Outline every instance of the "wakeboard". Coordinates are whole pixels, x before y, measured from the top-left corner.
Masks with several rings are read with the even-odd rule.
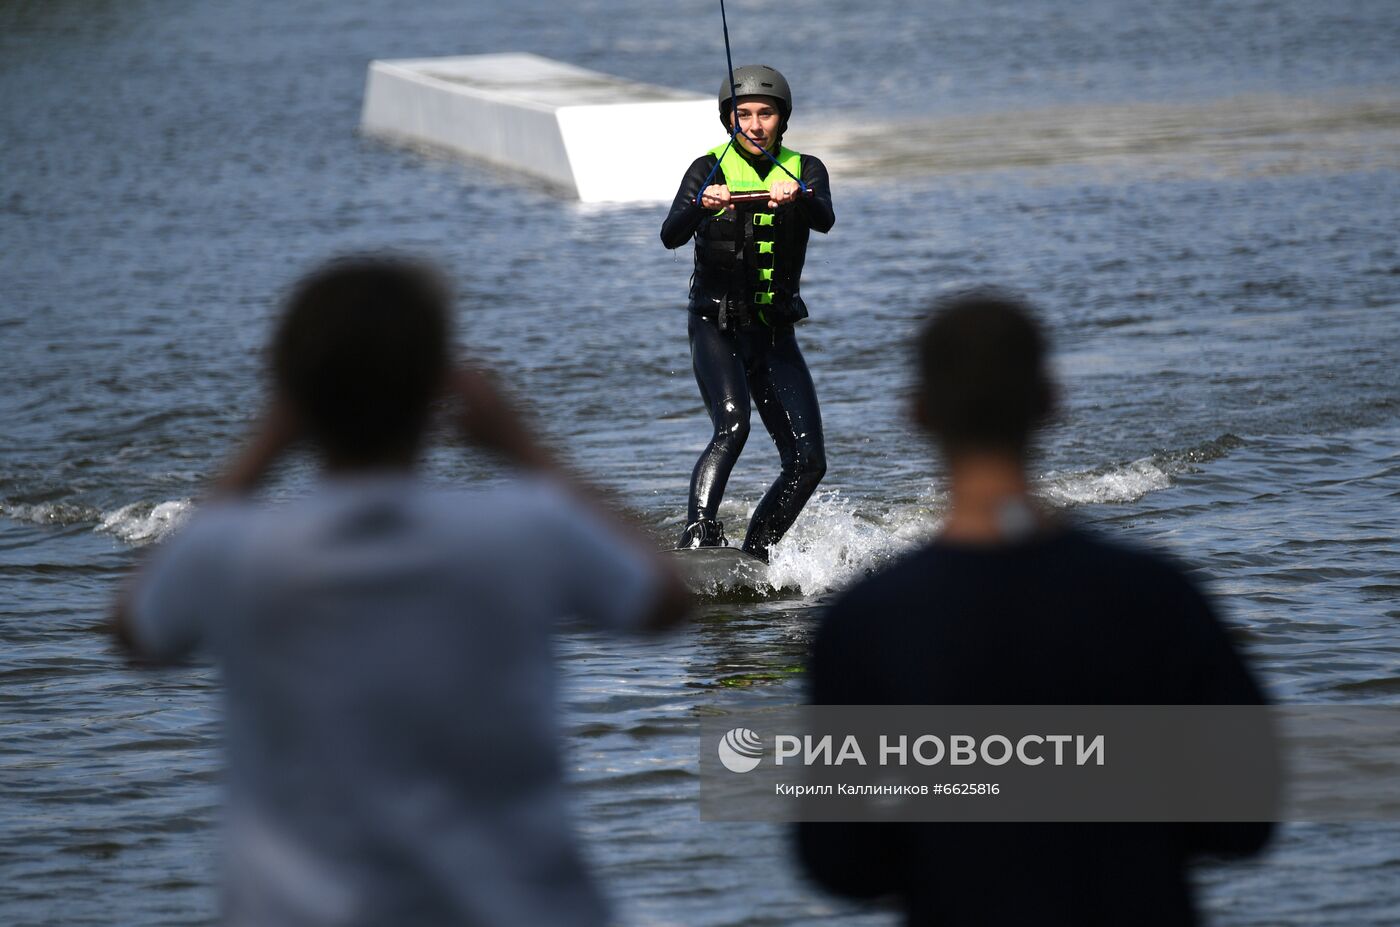
[[[732,588],[757,588],[768,582],[768,565],[762,560],[735,547],[706,547],[702,548],[677,548],[666,552],[676,560],[678,570],[687,586],[694,590],[704,592]]]

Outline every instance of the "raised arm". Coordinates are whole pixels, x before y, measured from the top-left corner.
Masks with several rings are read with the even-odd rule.
[[[663,245],[668,249],[674,249],[686,243],[692,237],[707,212],[697,204],[696,200],[706,179],[718,160],[712,155],[707,154],[694,161],[684,176],[669,213],[662,225],[660,234]],[[722,177],[716,177],[715,181],[723,183]]]
[[[465,439],[474,446],[497,454],[513,467],[548,477],[604,524],[622,541],[644,558],[657,578],[657,591],[641,624],[648,629],[661,629],[674,625],[687,616],[691,607],[690,596],[669,562],[660,555],[644,532],[603,501],[606,494],[600,488],[589,484],[562,464],[548,447],[539,440],[509,397],[496,386],[491,376],[478,368],[469,365],[459,368],[453,376],[451,390],[461,404],[458,426]]]
[[[835,218],[831,197],[829,174],[824,164],[817,158],[803,154],[802,159],[802,180],[812,192],[812,196],[799,198],[796,208],[800,209],[810,228],[817,232],[826,233],[834,226]]]
[[[201,576],[212,569],[208,552],[218,544],[205,540],[203,511],[192,516],[193,525],[182,529],[179,535],[155,549],[120,587],[106,625],[120,648],[134,663],[178,662],[196,643],[200,607],[199,594],[210,592]],[[256,489],[302,437],[301,425],[285,400],[273,399],[242,449],[200,500],[200,509],[206,509],[212,504],[246,495]],[[155,583],[158,573],[160,582],[155,596],[162,620],[147,629],[144,641],[135,626],[136,599]]]

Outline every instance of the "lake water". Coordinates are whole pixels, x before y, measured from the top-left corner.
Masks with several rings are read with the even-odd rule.
[[[1393,2],[976,4],[813,1],[793,9],[736,0],[729,10],[737,60],[775,64],[798,92],[791,143],[829,160],[838,223],[812,244],[803,288],[813,319],[799,334],[822,401],[831,467],[821,492],[775,555],[775,578],[802,593],[704,604],[693,626],[660,642],[626,642],[579,632],[561,642],[567,733],[580,830],[626,924],[893,924],[823,897],[798,877],[779,829],[702,823],[697,818],[696,719],[735,695],[778,703],[801,698],[801,663],[822,603],[839,586],[933,532],[943,503],[937,469],[905,418],[909,337],[934,293],[989,281],[1030,293],[1053,326],[1067,406],[1035,467],[1043,494],[1082,520],[1168,548],[1195,564],[1245,638],[1271,693],[1286,701],[1376,701],[1400,698],[1400,54],[1400,11]],[[514,385],[567,454],[651,524],[661,544],[679,532],[689,469],[709,433],[686,356],[684,298],[691,256],[664,252],[656,237],[665,206],[580,207],[494,169],[387,147],[356,131],[368,60],[523,49],[641,81],[710,92],[724,72],[717,3],[498,3],[20,2],[0,6],[0,920],[7,924],[192,924],[215,917],[218,683],[203,667],[146,675],[125,669],[95,628],[138,549],[169,530],[243,435],[260,404],[260,351],[281,290],[317,260],[345,250],[392,246],[441,261],[459,286],[462,339]],[[1204,902],[1215,925],[1379,925],[1400,922],[1400,826],[1286,826],[1268,859],[1203,872]],[[722,518],[740,525],[776,469],[776,454],[757,430],[731,483]],[[445,448],[427,462],[433,480],[452,483],[499,478],[489,461]],[[618,141],[619,158],[646,158],[645,126]],[[310,478],[303,461],[272,492],[295,496]]]

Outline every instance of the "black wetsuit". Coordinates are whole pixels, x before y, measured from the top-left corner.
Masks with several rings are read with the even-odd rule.
[[[660,233],[663,244],[673,250],[694,237],[697,250],[689,300],[689,337],[694,373],[714,428],[711,441],[698,460],[691,480],[687,524],[714,520],[731,471],[748,437],[751,405],[756,403],[760,417],[778,449],[783,470],[757,506],[742,547],[766,560],[768,549],[786,533],[820,482],[826,467],[820,412],[811,378],[794,336],[793,323],[808,315],[798,289],[810,229],[825,233],[834,223],[827,170],[819,160],[803,153],[801,179],[815,193],[775,212],[776,263],[771,304],[752,306],[753,214],[766,208],[741,207],[734,215],[718,216],[695,203],[704,183],[725,184],[722,170],[710,175],[717,159],[709,153],[696,160],[687,172]],[[764,156],[740,152],[763,178],[778,167]]]

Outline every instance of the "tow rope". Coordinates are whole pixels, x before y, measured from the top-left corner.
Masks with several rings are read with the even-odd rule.
[[[725,154],[730,150],[739,134],[743,134],[745,138],[765,155],[775,165],[795,181],[804,195],[809,192],[806,184],[783,165],[765,146],[761,145],[740,128],[737,110],[738,102],[737,87],[735,83],[730,39],[727,26],[727,19],[724,0],[720,0],[723,33],[731,94],[730,138],[716,163],[700,186],[695,202],[698,207],[702,205],[703,192],[707,188],[717,172]]]

